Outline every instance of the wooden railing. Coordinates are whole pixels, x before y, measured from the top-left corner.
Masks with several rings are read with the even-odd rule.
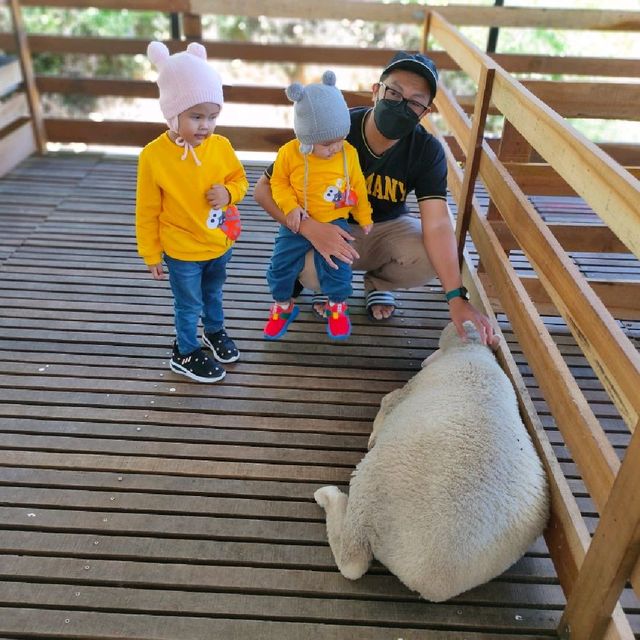
[[[147,0],[135,4],[125,0],[22,0],[21,6],[35,6],[151,10],[162,12],[182,12],[182,38],[202,40],[201,15],[225,15],[291,17],[302,19],[362,19],[393,24],[414,24],[418,30],[425,18],[425,7],[373,2],[289,2],[267,3],[256,0],[230,3],[222,0]],[[629,11],[563,10],[453,6],[440,8],[444,18],[458,25],[513,27],[543,26],[560,29],[640,30],[639,13]],[[295,62],[301,64],[343,65],[381,68],[393,53],[388,49],[348,47],[307,46],[203,40],[210,57],[227,60],[237,58],[247,62]],[[530,83],[532,91],[564,117],[620,118],[638,119],[639,86],[615,82],[615,93],[598,91],[588,82],[565,84],[537,80]],[[160,123],[109,120],[94,122],[88,120],[47,117],[44,122],[47,138],[56,142],[81,142],[103,144],[143,145],[163,129]],[[495,62],[511,72],[583,74],[589,76],[640,77],[640,60],[614,60],[601,57],[560,57],[529,55],[495,54]],[[99,38],[31,34],[28,38],[30,53],[130,55],[144,54],[148,39],[122,38]],[[80,93],[87,96],[155,97],[157,89],[153,83],[120,78],[54,77],[40,75],[35,79],[40,93]],[[244,127],[221,127],[238,150],[273,151],[292,134],[288,129]],[[241,86],[225,87],[226,101],[265,105],[289,105],[280,87]],[[625,166],[640,166],[640,145],[614,144],[604,146],[605,150]],[[441,70],[460,68],[447,52],[434,51],[432,55]],[[13,34],[0,32],[0,49],[17,52]],[[351,105],[369,101],[369,96],[346,91],[348,100]],[[472,111],[474,98],[460,99],[467,112]],[[174,51],[185,47],[180,41],[168,41],[168,46]]]
[[[490,101],[501,112],[521,137],[547,161],[549,167],[589,204],[623,246],[640,258],[640,183],[572,129],[559,116],[455,30],[440,14],[433,13],[429,22],[431,34],[479,86],[472,124],[453,95],[443,86],[435,103],[465,154],[464,172],[448,148],[449,186],[459,206],[457,233],[461,250],[468,230],[500,305],[506,313],[601,518],[592,543],[545,436],[532,414],[528,415],[529,426],[547,468],[552,488],[553,516],[546,538],[568,602],[559,630],[573,638],[629,638],[634,637],[617,601],[627,579],[640,594],[640,574],[637,566],[640,507],[630,483],[636,481],[640,466],[639,433],[634,432],[640,421],[640,356],[520,189],[506,167],[481,137]],[[622,466],[600,424],[571,373],[499,242],[494,226],[507,231],[535,269],[542,286],[564,318],[573,335],[633,435]],[[500,217],[494,222],[483,215],[473,200],[476,177],[484,184]],[[478,274],[467,272],[470,285],[478,284]],[[435,135],[442,137],[430,121],[426,123]]]
[[[589,82],[565,86],[551,82],[516,82],[509,71],[610,75],[614,77],[640,76],[639,60],[613,61],[601,58],[552,58],[522,55],[485,55],[450,24],[640,30],[638,12],[588,11],[468,7],[441,7],[436,13],[419,6],[366,2],[268,3],[246,0],[230,3],[214,0],[167,2],[148,0],[135,6],[139,9],[184,12],[184,37],[201,38],[200,14],[221,13],[326,19],[351,18],[415,24],[445,50],[429,52],[441,69],[462,69],[478,87],[475,97],[457,98],[442,84],[435,104],[451,134],[445,137],[430,118],[423,123],[444,143],[449,166],[449,188],[458,205],[457,234],[466,283],[478,304],[492,314],[492,307],[505,312],[601,518],[593,542],[509,350],[503,347],[499,357],[519,394],[522,413],[547,470],[552,491],[552,518],[545,537],[568,603],[559,631],[573,638],[632,638],[631,630],[617,600],[627,579],[640,596],[640,569],[637,564],[640,505],[635,497],[640,457],[637,428],[640,417],[640,357],[611,315],[612,310],[626,318],[640,315],[638,282],[599,283],[585,280],[565,251],[606,251],[640,255],[640,147],[630,144],[594,145],[565,123],[563,116],[638,119],[638,85],[615,83],[617,98],[592,100],[600,86]],[[541,309],[560,313],[633,435],[622,465],[538,313]],[[204,41],[210,57],[264,62],[269,60],[381,68],[392,54],[391,50]],[[120,121],[98,122],[45,117],[44,124],[49,140],[134,145],[143,145],[164,129],[161,123]],[[132,55],[144,52],[148,40],[31,35],[16,49],[13,34],[0,34],[0,48],[20,53],[27,79],[29,52],[64,52]],[[38,76],[35,80],[39,91],[155,98],[154,83],[124,79]],[[545,225],[526,196],[535,194],[579,194],[602,220],[602,225]],[[274,150],[292,135],[286,128],[221,127],[237,149]],[[288,105],[281,87],[225,87],[226,101]],[[131,9],[129,1],[47,1],[48,5]],[[499,141],[484,138],[485,118],[494,112],[505,116],[504,134]],[[510,249],[522,249],[537,277],[518,276],[508,257]],[[485,216],[473,196],[477,178],[483,183],[492,201]],[[482,267],[476,272],[463,250],[468,233],[478,253]],[[345,91],[349,104],[367,104],[371,96],[357,91]],[[0,126],[11,135],[27,124],[22,113],[19,127]],[[175,39],[167,43],[174,52],[185,45]],[[0,159],[8,149],[0,139]],[[613,161],[611,155],[628,165],[627,169]],[[36,0],[26,0],[22,5],[43,4]]]

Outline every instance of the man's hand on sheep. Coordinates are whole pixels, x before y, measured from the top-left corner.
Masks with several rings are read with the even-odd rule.
[[[471,321],[477,329],[482,343],[488,346],[492,346],[495,338],[494,334],[494,330],[488,318],[477,310],[472,304],[462,298],[454,298],[449,302],[450,314],[458,335],[464,340],[466,336],[466,332],[463,325],[465,321]]]

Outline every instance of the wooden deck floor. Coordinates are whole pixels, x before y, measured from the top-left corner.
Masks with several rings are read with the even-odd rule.
[[[171,299],[167,284],[152,281],[136,255],[133,222],[135,159],[95,155],[32,157],[0,181],[0,610],[0,640],[14,638],[211,640],[262,639],[478,640],[482,638],[523,639],[553,635],[564,599],[542,539],[503,576],[442,605],[421,601],[378,565],[356,583],[340,577],[326,543],[323,513],[312,500],[313,490],[326,483],[346,484],[354,465],[361,459],[380,398],[409,378],[433,349],[449,314],[437,287],[404,293],[397,318],[385,326],[369,324],[363,312],[359,279],[353,302],[354,335],[346,344],[330,343],[302,297],[303,312],[283,341],[268,344],[260,336],[269,300],[264,274],[275,226],[248,198],[242,207],[245,230],[236,250],[225,291],[227,326],[243,353],[221,385],[194,384],[168,371],[172,329]],[[570,365],[622,456],[630,435],[561,321],[548,319]],[[597,516],[515,341],[511,346],[590,527]],[[635,631],[640,631],[640,605],[628,589],[622,599]],[[254,183],[262,168],[249,165],[250,182]],[[636,339],[638,327],[626,323],[625,330]]]

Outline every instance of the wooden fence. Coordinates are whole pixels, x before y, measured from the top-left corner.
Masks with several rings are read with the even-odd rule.
[[[640,596],[640,505],[635,495],[640,473],[640,443],[636,431],[640,418],[640,357],[611,314],[640,317],[640,294],[637,282],[587,282],[565,251],[618,252],[640,257],[640,146],[632,144],[593,145],[565,123],[563,117],[584,117],[638,119],[639,85],[616,81],[604,97],[598,93],[599,83],[517,82],[509,72],[564,73],[618,77],[640,76],[640,61],[504,55],[487,56],[461,35],[451,24],[615,30],[640,30],[638,12],[461,7],[441,7],[437,12],[413,5],[329,1],[321,3],[200,0],[176,2],[146,1],[135,4],[137,9],[183,12],[183,37],[201,39],[201,14],[265,15],[328,19],[341,18],[413,23],[424,29],[423,45],[433,39],[443,50],[429,52],[441,69],[462,69],[477,85],[477,95],[458,99],[443,84],[435,104],[449,132],[446,137],[430,118],[423,123],[444,143],[449,165],[449,188],[458,204],[457,235],[467,285],[489,314],[492,306],[505,311],[601,518],[592,541],[510,353],[504,348],[499,355],[519,394],[522,412],[547,470],[552,489],[552,519],[545,536],[568,603],[558,632],[572,638],[633,638],[629,625],[617,601],[627,579]],[[0,33],[0,48],[19,52],[26,89],[18,107],[0,109],[0,158],[6,157],[15,132],[32,130],[31,147],[36,148],[42,130],[49,140],[142,145],[163,130],[159,123],[103,122],[42,118],[37,106],[37,91],[144,97],[156,97],[153,83],[119,79],[31,76],[30,52],[143,54],[147,40],[25,35],[16,1],[11,0],[18,36]],[[633,435],[623,463],[618,459],[601,426],[544,325],[538,311],[558,310]],[[246,61],[273,61],[382,67],[392,51],[341,47],[311,47],[203,41],[211,57],[237,57]],[[545,224],[526,196],[537,194],[578,194],[601,219],[602,225]],[[237,149],[273,150],[292,135],[287,129],[231,126],[219,132],[230,137]],[[287,104],[281,87],[226,87],[227,101],[257,104]],[[522,250],[537,276],[524,278],[516,274],[507,254],[512,249]],[[500,141],[484,139],[486,116],[493,113],[504,115],[504,134]],[[48,6],[131,8],[131,3],[114,1],[68,2],[47,1]],[[473,195],[477,178],[483,183],[492,201],[485,216]],[[475,271],[462,248],[469,233],[482,263]],[[0,68],[0,86],[16,82],[17,66],[10,64]],[[346,90],[350,104],[367,104],[369,95]],[[184,48],[182,41],[169,41],[172,51]],[[29,0],[24,5],[42,4]]]

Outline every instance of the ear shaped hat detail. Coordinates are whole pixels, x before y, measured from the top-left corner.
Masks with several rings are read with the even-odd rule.
[[[163,115],[169,123],[182,112],[198,104],[207,102],[223,105],[223,95],[222,82],[219,75],[207,62],[207,55],[205,47],[199,43],[190,43],[185,51],[171,55],[166,45],[162,42],[154,41],[147,46],[147,55],[149,59],[158,69],[159,102]]]
[[[321,83],[310,84],[305,87],[299,83],[293,83],[286,88],[285,92],[289,100],[294,102],[294,129],[296,136],[301,143],[300,148],[302,153],[310,153],[314,144],[333,141],[346,137],[350,129],[350,117],[347,105],[339,89],[335,86],[336,76],[330,69],[323,74]]]

